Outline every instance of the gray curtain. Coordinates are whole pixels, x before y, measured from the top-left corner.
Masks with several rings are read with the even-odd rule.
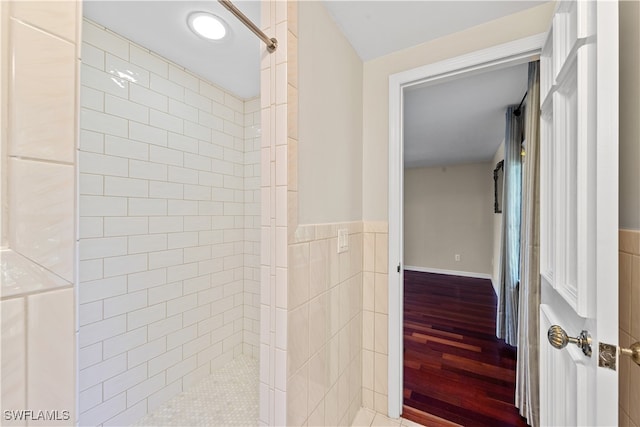
[[[497,337],[504,339],[506,343],[512,346],[517,346],[518,310],[519,299],[518,294],[518,286],[520,267],[520,237],[521,203],[521,151],[523,115],[517,116],[513,114],[518,106],[509,106],[506,111],[505,152],[504,165],[504,177],[501,256],[496,328]]]
[[[538,356],[539,334],[540,277],[539,270],[539,200],[540,196],[539,181],[539,114],[540,104],[539,81],[539,61],[529,63],[528,74],[528,84],[527,107],[525,111],[525,137],[526,143],[523,170],[520,252],[521,258],[520,271],[521,275],[519,293],[519,316],[516,389],[516,405],[520,410],[520,414],[527,419],[531,426],[539,426],[539,361]]]

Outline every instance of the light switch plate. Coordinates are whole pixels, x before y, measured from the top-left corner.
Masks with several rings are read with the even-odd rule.
[[[347,251],[349,247],[349,240],[348,229],[339,229],[338,231],[337,248],[337,252],[340,253]]]

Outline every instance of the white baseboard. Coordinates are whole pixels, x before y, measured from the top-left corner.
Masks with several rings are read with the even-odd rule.
[[[404,270],[408,270],[412,271],[432,273],[465,277],[468,277],[493,280],[491,274],[463,271],[459,271],[440,269],[424,267],[410,266],[404,266]]]

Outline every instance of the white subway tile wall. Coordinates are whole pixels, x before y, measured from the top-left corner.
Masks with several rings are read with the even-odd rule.
[[[159,56],[86,19],[83,23],[80,156],[80,212],[79,361],[80,425],[131,424],[224,363],[243,353],[258,358],[260,286],[260,99],[242,100]]]

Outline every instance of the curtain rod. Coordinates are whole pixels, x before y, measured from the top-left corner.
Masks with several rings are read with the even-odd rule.
[[[262,31],[247,17],[229,0],[218,0],[221,4],[235,16],[267,45],[267,51],[271,53],[275,51],[277,47],[277,38],[270,38]]]
[[[521,108],[526,97],[528,93],[528,90],[524,95],[520,103],[517,108],[513,111],[513,114],[517,117],[519,117],[521,114]]]

